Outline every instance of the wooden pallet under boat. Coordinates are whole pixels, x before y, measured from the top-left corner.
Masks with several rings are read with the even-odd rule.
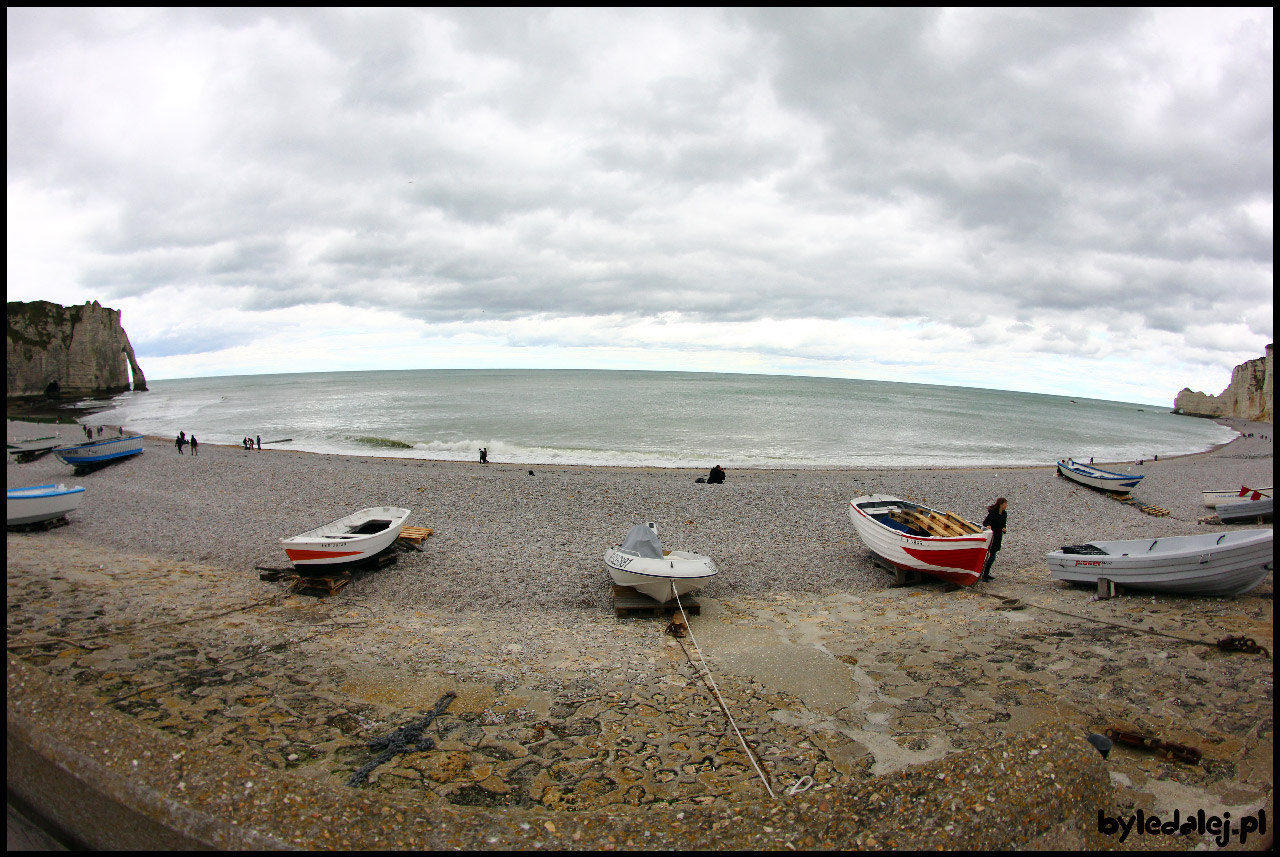
[[[665,602],[659,602],[631,587],[614,584],[612,590],[614,609],[618,617],[640,618],[653,617],[666,617],[680,612],[682,603],[685,612],[690,615],[700,615],[700,603],[689,595],[681,596],[679,605],[675,599]]]

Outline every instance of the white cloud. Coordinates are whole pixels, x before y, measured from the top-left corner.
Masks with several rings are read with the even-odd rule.
[[[1272,12],[1268,10],[373,10],[8,10],[9,298],[121,306],[148,375],[409,365],[621,365],[843,375],[1097,395],[1092,386],[1151,402],[1258,353],[1272,335]]]

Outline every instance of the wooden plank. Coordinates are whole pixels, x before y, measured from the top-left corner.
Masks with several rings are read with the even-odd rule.
[[[424,527],[412,527],[406,526],[401,529],[398,539],[416,544],[420,544],[433,534],[433,529]]]
[[[664,617],[680,612],[680,605],[673,599],[662,604],[633,588],[614,584],[613,589],[613,606],[618,617]],[[690,615],[700,615],[700,603],[688,596],[680,596],[685,612]]]
[[[944,515],[959,527],[964,530],[965,534],[976,534],[981,532],[981,527],[974,524],[949,511]]]

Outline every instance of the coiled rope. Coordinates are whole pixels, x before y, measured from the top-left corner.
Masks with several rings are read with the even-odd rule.
[[[754,754],[749,747],[737,726],[735,721],[727,705],[722,698],[702,651],[689,625],[688,616],[684,609],[674,582],[671,581],[672,589],[684,620],[685,627],[701,661],[702,667],[705,673],[705,678],[711,688],[716,699],[738,738],[743,748],[771,798],[777,801],[777,797],[772,789]]]

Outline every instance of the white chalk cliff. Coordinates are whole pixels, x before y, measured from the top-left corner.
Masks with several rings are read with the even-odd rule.
[[[1220,395],[1214,396],[1184,388],[1175,398],[1174,410],[1188,415],[1214,417],[1223,416],[1267,422],[1273,422],[1273,345],[1267,344],[1264,357],[1240,363],[1233,371],[1230,383]]]

